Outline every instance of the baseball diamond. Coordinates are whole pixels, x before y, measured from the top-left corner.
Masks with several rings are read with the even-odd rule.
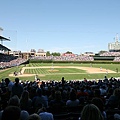
[[[17,77],[20,77],[22,79],[29,77],[26,79],[34,80],[34,76],[37,74],[40,79],[43,80],[61,80],[61,77],[64,76],[65,76],[65,78],[69,80],[72,79],[83,79],[84,77],[88,79],[102,79],[105,75],[109,77],[112,77],[113,75],[117,77],[119,77],[119,73],[116,72],[116,67],[120,66],[118,65],[120,64],[105,64],[107,65],[99,64],[92,64],[92,66],[89,64],[73,64],[69,63],[64,64],[56,63],[52,65],[50,64],[52,63],[45,64],[47,63],[41,63],[43,64],[37,63],[31,63],[26,66],[22,66],[22,65],[17,68],[16,68],[18,71]],[[12,77],[16,77],[13,73],[10,73],[9,76]],[[21,67],[21,75],[19,72],[20,67]]]

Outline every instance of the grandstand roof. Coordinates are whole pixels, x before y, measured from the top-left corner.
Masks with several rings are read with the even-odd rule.
[[[0,41],[9,41],[11,40],[2,36],[0,36]]]
[[[11,51],[10,49],[6,47],[1,44],[0,45],[0,50]]]

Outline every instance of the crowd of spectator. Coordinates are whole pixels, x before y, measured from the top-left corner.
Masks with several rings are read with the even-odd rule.
[[[42,56],[32,57],[29,59],[40,60],[45,60],[60,61],[94,61],[94,57],[93,56],[85,55],[76,55],[74,56]],[[120,62],[120,52],[106,52],[101,54],[99,55],[101,56],[111,56],[115,57],[113,61],[116,62]]]
[[[94,58],[90,56],[84,55],[76,55],[74,56],[45,56],[33,57],[30,59],[43,60],[47,60],[60,61],[94,61]]]
[[[7,119],[16,120],[117,120],[115,119],[120,120],[120,87],[119,89],[120,83],[120,79],[114,78],[112,77],[108,79],[106,76],[101,80],[96,81],[94,80],[87,80],[85,77],[84,80],[74,80],[66,81],[64,77],[59,81],[54,81],[56,80],[50,81],[43,81],[39,79],[37,80],[31,81],[25,80],[27,81],[22,81],[18,78],[15,78],[15,80],[11,80],[8,78],[3,79],[0,83],[0,120],[9,120]]]
[[[114,60],[114,62],[119,62],[120,61],[120,57],[115,57]]]
[[[74,56],[42,56],[32,57],[29,59],[40,60],[45,60],[60,61],[94,61],[94,57],[93,56],[85,55],[76,55]],[[0,69],[8,68],[13,66],[17,66],[21,64],[26,62],[28,60],[26,59],[21,58],[17,58],[15,57],[10,55],[6,55],[0,54]],[[115,56],[114,60],[112,61],[117,62],[119,62],[120,60],[120,52],[106,52],[102,54],[99,55],[102,56]]]
[[[115,57],[113,61],[116,62],[120,62],[120,52],[105,52],[99,55],[102,56],[111,56]]]
[[[8,78],[2,79],[0,83],[0,120],[9,120],[7,119],[14,120],[120,120],[120,79],[113,78],[113,77],[108,79],[105,75],[105,78],[97,81],[93,80],[88,81],[85,77],[84,80],[74,80],[66,81],[63,76],[63,78],[59,81],[54,81],[56,80],[50,81],[41,81],[40,79],[33,81],[22,81],[18,78],[15,78],[15,80],[11,80]],[[94,61],[93,57],[87,56],[82,56],[78,55],[76,56],[56,56],[40,57],[30,58],[33,59],[43,60],[66,61]],[[6,68],[14,66],[17,66],[27,61],[26,60],[26,59],[19,58],[15,58],[8,56],[1,57],[2,55],[1,56],[0,67],[1,69]],[[120,57],[115,57],[114,61],[120,61]]]
[[[120,56],[120,52],[103,52],[105,53],[100,54],[100,56]]]
[[[28,59],[18,58],[17,58],[11,55],[8,55],[0,54],[0,69],[11,68],[9,67],[18,66],[21,64],[26,62],[27,60]]]

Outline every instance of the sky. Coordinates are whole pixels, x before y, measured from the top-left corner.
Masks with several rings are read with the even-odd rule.
[[[0,26],[3,30],[0,34],[8,38],[12,41],[4,41],[2,44],[12,50],[29,51],[32,49],[38,50],[39,49],[44,49],[44,51],[57,52],[63,53],[69,51],[73,52],[75,54],[80,54],[86,52],[92,52],[96,53],[100,51],[100,50],[104,50],[108,51],[108,43],[111,43],[115,41],[114,38],[118,32],[118,36],[120,36],[120,0],[0,0]]]

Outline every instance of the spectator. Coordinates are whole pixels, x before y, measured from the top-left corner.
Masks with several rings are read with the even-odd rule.
[[[11,97],[8,102],[8,106],[15,106],[20,108],[20,101],[18,97],[19,96],[14,95],[16,96]],[[27,111],[23,110],[21,110],[20,115],[20,120],[27,120],[27,119],[29,115],[29,113]],[[1,117],[4,111],[3,109],[1,112],[0,110],[0,120],[1,120]]]
[[[94,97],[100,98],[105,104],[105,99],[102,95],[101,97],[101,93],[100,89],[95,89],[94,92]]]
[[[14,84],[12,81],[11,82],[9,78],[5,78],[5,82],[7,87],[8,87],[9,92],[13,91],[12,90],[12,88]]]
[[[55,99],[50,101],[50,104],[48,104],[52,107],[55,106],[60,107],[65,105],[64,101],[62,99],[61,92],[60,91],[56,91],[55,94]]]
[[[42,120],[54,120],[53,115],[52,113],[47,112],[46,108],[43,107],[39,109],[37,113],[38,113],[41,119]]]
[[[80,91],[77,92],[77,97],[79,100],[82,105],[85,101],[86,102],[87,99],[89,95],[88,93],[84,91],[84,87],[82,87],[81,86]]]
[[[51,93],[48,98],[49,100],[50,101],[55,99],[55,89],[53,89],[52,88]]]
[[[113,93],[113,95],[111,95],[106,104],[107,109],[108,107],[111,108],[117,108],[119,104],[120,98],[120,88],[116,88]]]
[[[8,102],[8,106],[16,106],[20,108],[20,100],[16,94],[15,96],[11,97]],[[21,110],[20,119],[23,120],[27,120],[27,119],[29,115],[29,113],[25,110]]]
[[[101,113],[103,116],[104,120],[108,119],[107,118],[105,110],[105,106],[103,102],[100,98],[93,98],[91,102],[93,104],[97,106],[101,112]]]
[[[20,101],[20,106],[22,110],[26,110],[26,111],[30,112],[32,108],[32,101],[29,97],[29,92],[26,90],[24,90],[21,96]]]
[[[19,107],[15,106],[9,106],[5,108],[2,114],[2,120],[19,120],[20,118],[21,111]]]
[[[72,90],[70,93],[70,98],[71,99],[67,100],[66,105],[69,107],[73,107],[78,106],[80,102],[79,101],[77,98],[75,90]]]
[[[50,101],[49,104],[50,109],[52,112],[53,113],[59,113],[65,110],[63,110],[65,106],[65,103],[62,99],[61,92],[59,90],[55,92],[55,99]]]
[[[120,114],[114,114],[114,120],[120,120]]]
[[[8,102],[8,106],[18,106],[19,108],[20,104],[20,100],[17,95],[14,95],[14,96],[10,98]]]
[[[15,78],[15,83],[12,88],[11,94],[12,96],[16,95],[20,98],[23,91],[23,87],[19,82],[19,78]]]
[[[39,108],[39,107],[46,107],[47,109],[48,105],[48,99],[43,95],[42,94],[42,89],[41,88],[37,88],[36,92],[37,94],[33,99],[32,101],[34,109],[35,110]],[[41,106],[41,105],[42,105],[43,106]]]
[[[27,120],[41,120],[40,116],[38,114],[34,113],[35,114],[31,114],[28,118]]]
[[[34,113],[30,115],[27,120],[41,120],[40,116],[38,114]]]
[[[109,99],[111,95],[112,95],[114,90],[112,89],[114,88],[109,88],[106,96],[106,100]]]
[[[107,92],[106,88],[103,84],[100,89],[101,96],[104,96],[102,97],[106,96]]]
[[[92,104],[86,104],[88,105],[84,106],[83,110],[82,110],[80,119],[78,120],[103,120],[103,117],[99,109],[96,105]]]

